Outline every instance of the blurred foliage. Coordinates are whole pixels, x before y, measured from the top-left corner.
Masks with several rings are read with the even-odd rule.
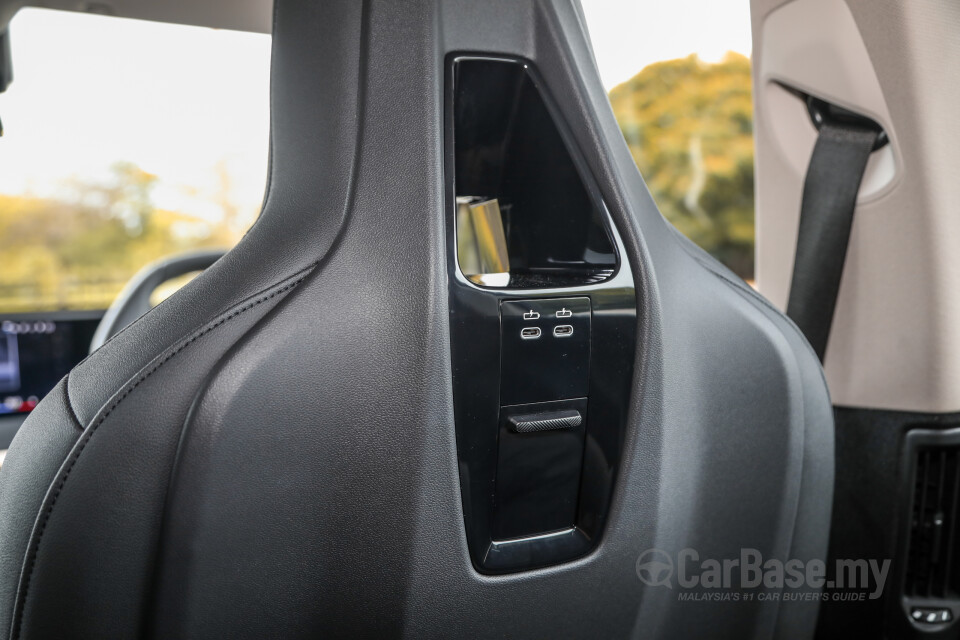
[[[222,215],[212,220],[155,208],[150,197],[158,179],[131,163],[118,163],[112,167],[112,178],[104,184],[74,181],[64,184],[63,194],[57,199],[0,195],[0,312],[46,311],[68,309],[105,309],[128,280],[142,267],[155,260],[186,250],[233,246],[253,217],[240,222],[238,211],[229,198],[229,181],[223,176],[220,191],[212,197]],[[225,167],[218,167],[218,172],[225,173]]]
[[[745,279],[753,279],[754,245],[754,180],[750,60],[741,55],[730,52],[719,64],[705,64],[694,55],[683,59],[654,63],[611,91],[610,98],[617,119],[634,158],[663,215],[683,233]]]

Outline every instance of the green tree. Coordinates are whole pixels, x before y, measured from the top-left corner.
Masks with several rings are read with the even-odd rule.
[[[58,199],[0,195],[0,255],[4,259],[0,273],[0,312],[11,312],[68,309],[102,309],[108,306],[122,287],[140,268],[157,259],[189,249],[231,247],[245,229],[241,211],[227,200],[229,184],[220,184],[217,201],[223,210],[222,219],[212,220],[155,208],[150,195],[158,178],[131,163],[123,162],[113,165],[111,178],[103,182],[72,181]]]
[[[730,52],[721,63],[705,64],[695,56],[653,64],[611,91],[610,98],[621,129],[636,162],[664,216],[682,232],[746,280],[753,278],[754,222],[752,111],[750,60]]]

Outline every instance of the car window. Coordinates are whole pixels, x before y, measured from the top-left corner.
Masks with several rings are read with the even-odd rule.
[[[749,1],[672,0],[668,2],[605,0],[582,0],[601,76],[610,94],[611,103],[625,140],[661,212],[672,224],[740,276],[751,282],[754,268],[754,179],[750,56],[751,48]]]
[[[30,8],[19,11],[11,25],[15,81],[0,100],[5,132],[0,148],[0,313],[105,309],[133,274],[149,262],[188,249],[232,247],[257,216],[266,180],[270,36]],[[669,3],[584,0],[583,5],[601,73],[626,141],[660,209],[671,223],[745,279],[753,278],[753,156],[748,3],[685,0]]]
[[[265,184],[268,146],[270,36],[32,8],[19,11],[10,26],[14,81],[0,99],[4,133],[0,143],[0,313],[106,309],[132,275],[150,262],[185,250],[231,247],[258,215]]]

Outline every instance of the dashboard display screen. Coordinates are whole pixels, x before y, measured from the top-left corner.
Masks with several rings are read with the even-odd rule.
[[[86,356],[94,332],[100,320],[101,312],[91,313],[80,312],[74,313],[61,312],[42,317],[0,317],[0,414],[25,413],[31,411],[43,396],[51,390],[59,380]]]

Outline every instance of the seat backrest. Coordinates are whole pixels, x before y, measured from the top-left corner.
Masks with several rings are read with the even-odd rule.
[[[550,637],[799,637],[813,633],[816,601],[755,600],[728,607],[699,606],[640,579],[636,567],[645,550],[696,549],[702,558],[734,558],[746,547],[773,559],[824,557],[832,488],[832,415],[818,362],[793,325],[738,279],[676,233],[661,217],[632,161],[599,81],[580,9],[574,2],[434,0],[276,1],[272,66],[270,179],[262,216],[239,245],[201,276],[105,344],[67,376],[26,420],[0,471],[0,624],[13,638],[405,636]],[[492,569],[475,549],[503,550],[482,527],[470,497],[475,476],[460,394],[454,394],[461,310],[452,241],[450,53],[505,56],[528,62],[577,156],[577,166],[608,208],[629,310],[627,365],[605,376],[598,368],[604,344],[595,341],[590,407],[603,405],[607,388],[625,390],[604,443],[588,411],[587,444],[601,442],[596,519],[580,505],[570,534],[589,532],[578,551]],[[603,296],[586,286],[596,330],[605,321]]]

